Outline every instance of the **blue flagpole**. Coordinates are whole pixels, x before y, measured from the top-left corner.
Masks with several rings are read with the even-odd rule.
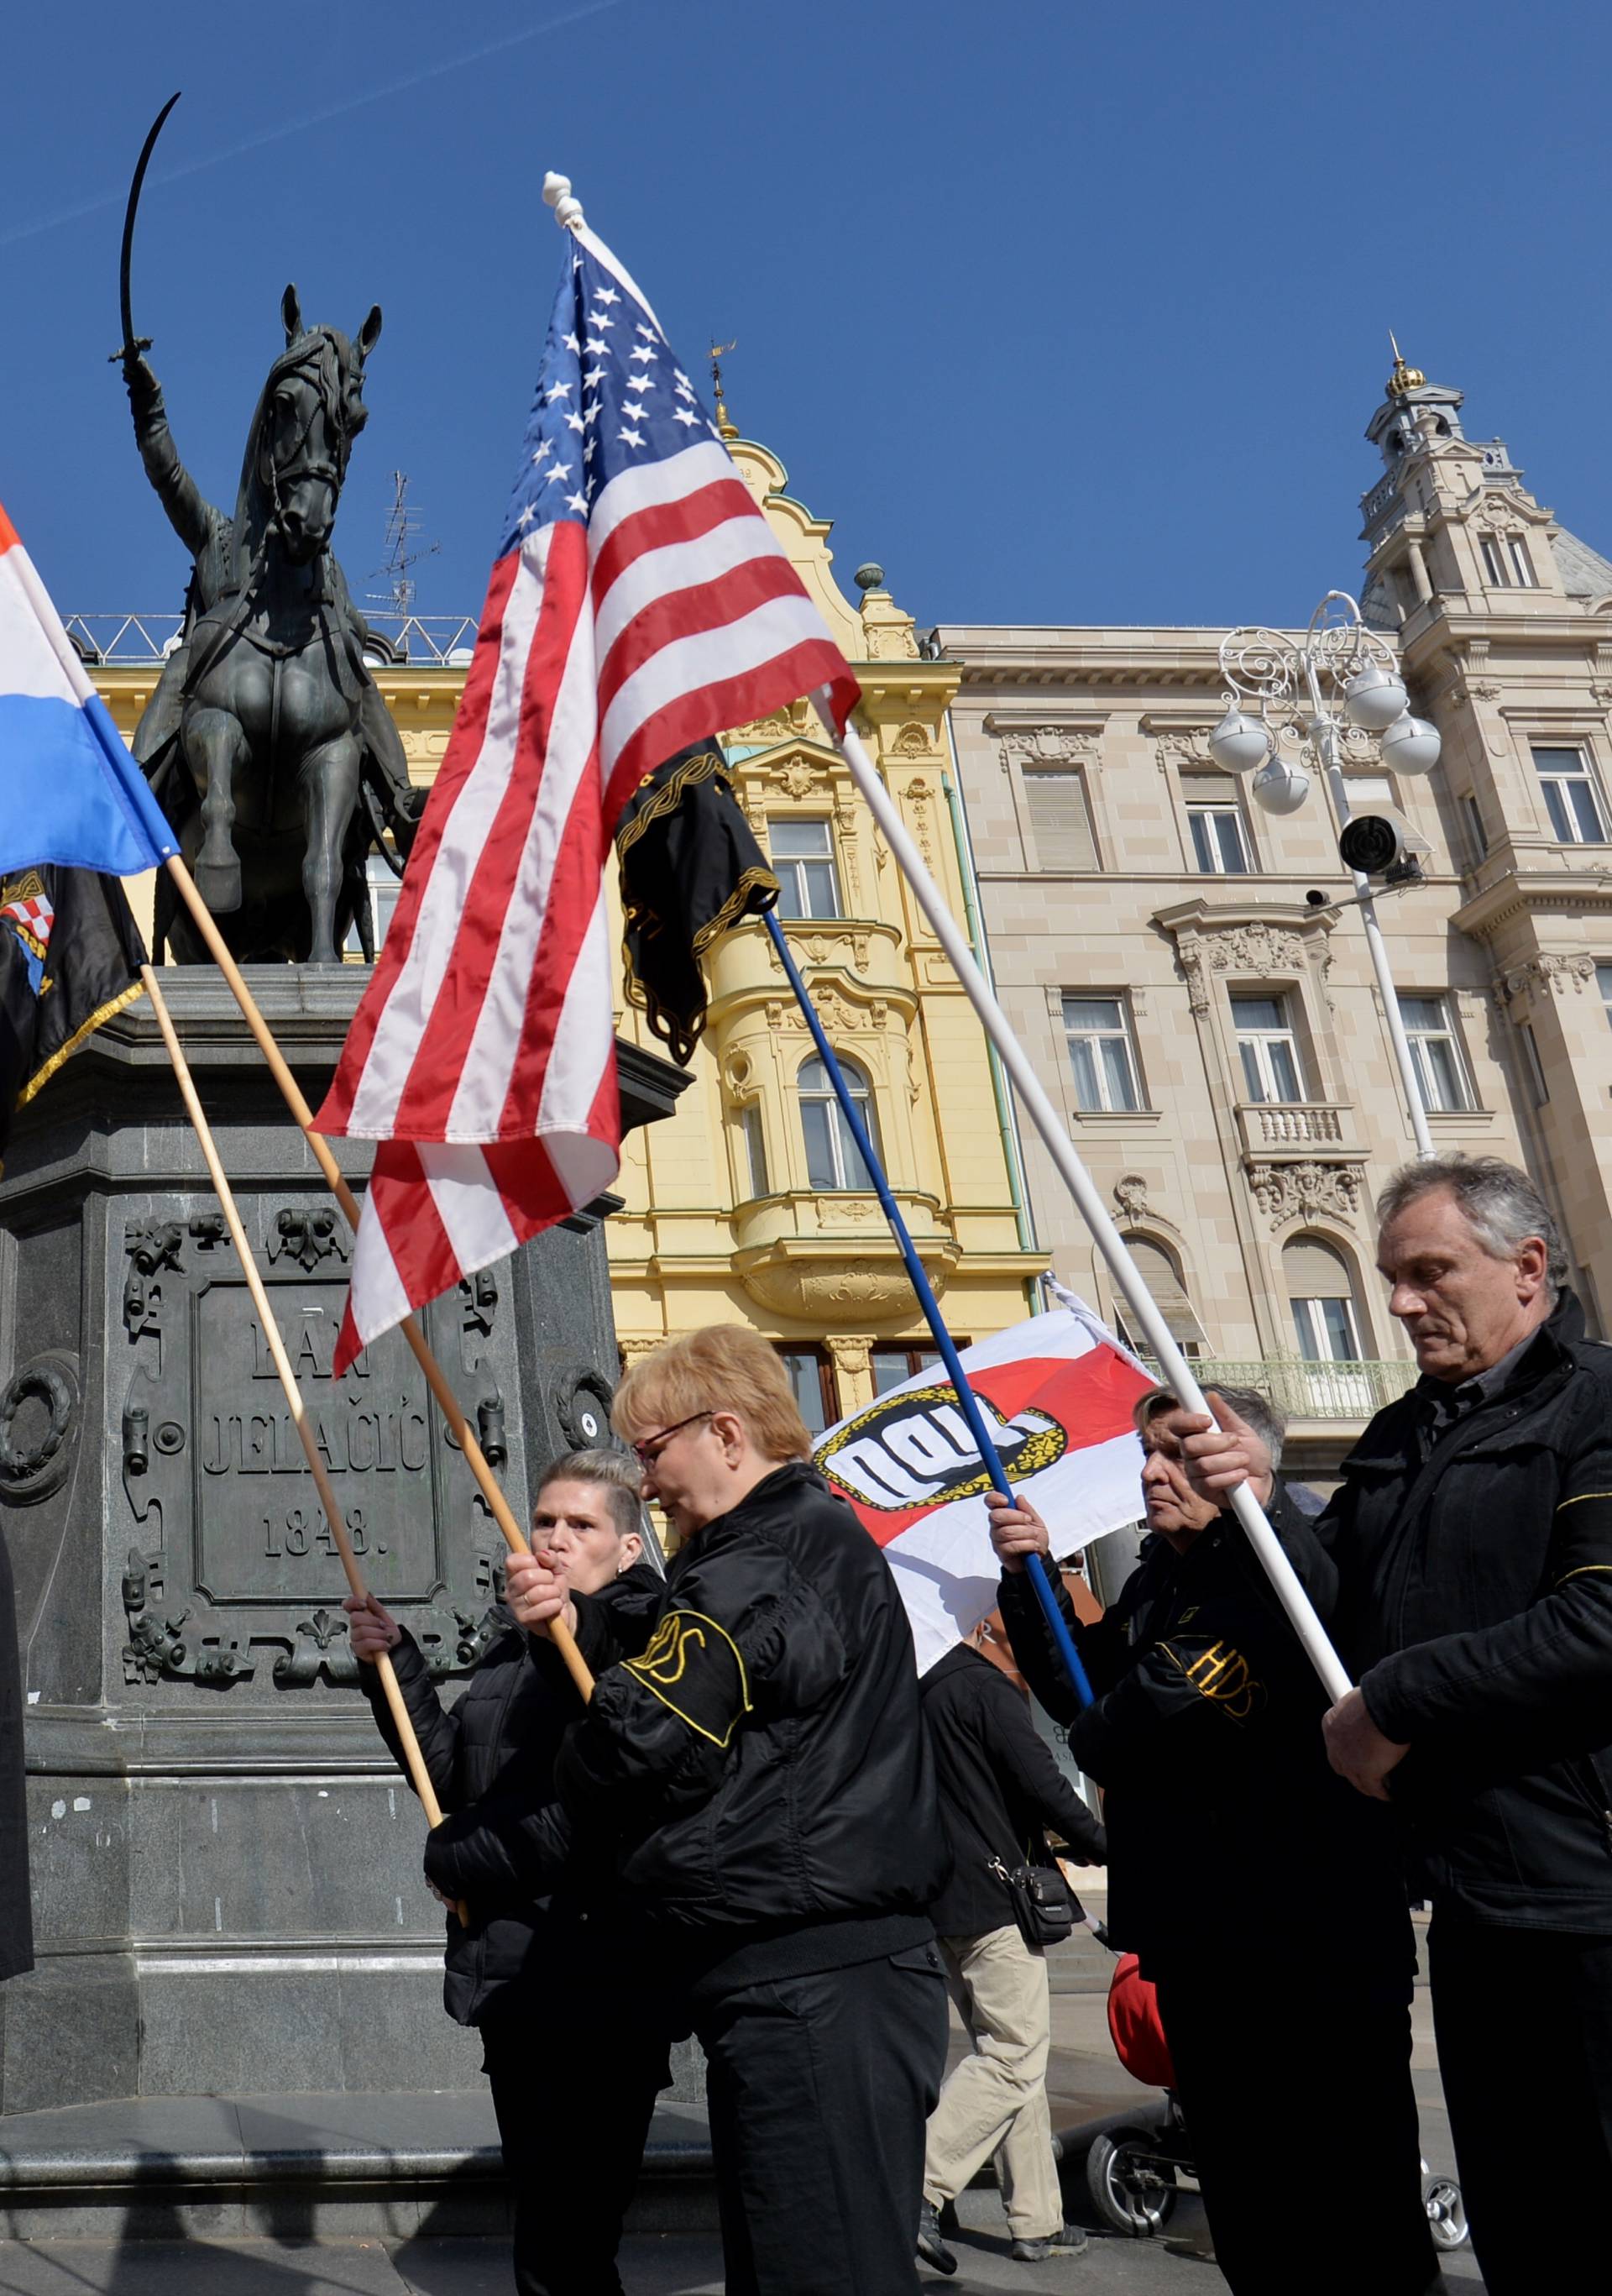
[[[994,1488],[1011,1502],[1013,1496],[1003,1469],[905,1223],[775,914],[769,909],[762,918],[793,991],[895,1239],[972,1438]],[[1092,1692],[1079,1654],[1038,1554],[1026,1557],[1027,1570],[1068,1678],[1083,1707],[1092,1703]]]

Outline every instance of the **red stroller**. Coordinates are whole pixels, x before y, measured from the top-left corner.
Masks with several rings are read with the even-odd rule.
[[[1108,2009],[1110,2033],[1119,2061],[1135,2079],[1164,2091],[1164,2111],[1105,2124],[1085,2152],[1087,2194],[1102,2224],[1130,2237],[1150,2238],[1161,2234],[1175,2210],[1180,2177],[1196,2177],[1191,2142],[1175,2092],[1174,2075],[1152,1984],[1142,1977],[1134,1954],[1120,1956],[1109,1988]],[[1468,2239],[1468,2222],[1460,2187],[1452,2179],[1431,2175],[1423,2161],[1423,2200],[1435,2244],[1441,2251],[1458,2248]]]

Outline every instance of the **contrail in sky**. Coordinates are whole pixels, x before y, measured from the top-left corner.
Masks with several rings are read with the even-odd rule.
[[[295,135],[563,28],[623,6],[625,0],[586,0],[586,4],[488,42],[240,141],[221,151],[179,164],[149,179],[153,185],[171,184]],[[0,249],[28,241],[84,217],[123,205],[127,192],[119,188],[0,233]]]

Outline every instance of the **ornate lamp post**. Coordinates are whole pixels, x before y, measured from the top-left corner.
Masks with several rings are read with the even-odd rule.
[[[1219,661],[1229,685],[1227,714],[1208,738],[1209,753],[1223,769],[1252,775],[1251,792],[1264,809],[1280,816],[1297,812],[1308,796],[1312,777],[1300,759],[1306,750],[1320,762],[1329,790],[1344,862],[1349,865],[1419,1156],[1435,1153],[1368,875],[1359,863],[1373,864],[1382,848],[1362,818],[1353,838],[1347,834],[1351,816],[1342,760],[1346,745],[1357,757],[1370,757],[1374,737],[1382,764],[1397,774],[1428,775],[1437,763],[1442,742],[1434,726],[1409,713],[1406,690],[1390,646],[1362,622],[1358,603],[1346,593],[1332,591],[1319,604],[1302,641],[1261,627],[1231,632],[1219,647]]]

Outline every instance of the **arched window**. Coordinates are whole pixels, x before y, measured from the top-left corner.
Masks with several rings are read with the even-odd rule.
[[[872,1184],[822,1061],[814,1055],[805,1062],[798,1073],[798,1085],[810,1185],[819,1192],[871,1190]],[[854,1062],[841,1056],[839,1063],[876,1155],[879,1150],[879,1138],[871,1090],[866,1077]]]
[[[1206,1344],[1205,1330],[1185,1288],[1180,1267],[1173,1252],[1165,1246],[1144,1236],[1131,1234],[1124,1239],[1172,1335],[1182,1348],[1194,1353]],[[1135,1320],[1121,1295],[1116,1299],[1116,1320],[1130,1345],[1150,1354],[1144,1334],[1135,1325]]]
[[[1346,1261],[1332,1246],[1314,1237],[1298,1237],[1285,1244],[1282,1254],[1283,1275],[1300,1355],[1311,1362],[1354,1361],[1362,1357],[1354,1284]]]

